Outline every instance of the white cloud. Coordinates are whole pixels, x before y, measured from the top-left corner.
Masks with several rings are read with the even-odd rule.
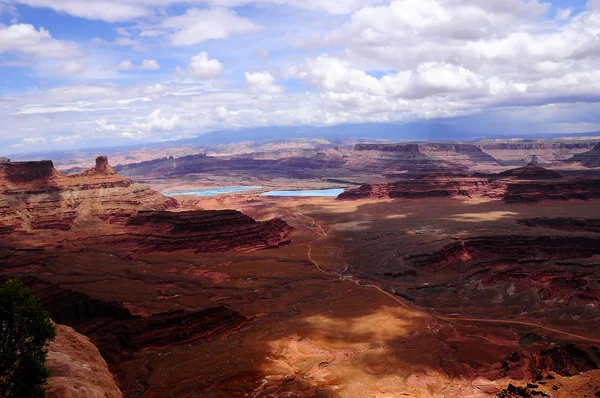
[[[97,127],[96,125],[95,131],[99,133],[111,132],[115,132],[117,129],[115,125],[113,124],[108,124],[106,120],[102,119],[103,120],[98,120],[96,121]]]
[[[26,137],[28,138],[23,138],[19,143],[15,144],[12,145],[13,148],[17,148],[36,147],[43,146],[47,145],[48,141],[46,138],[42,137]]]
[[[572,9],[566,8],[568,9],[558,9],[556,12],[556,18],[559,20],[564,20],[568,19],[571,15],[572,13]]]
[[[143,132],[168,132],[172,131],[177,128],[181,125],[181,121],[179,117],[175,115],[170,118],[160,116],[162,111],[161,109],[158,109],[153,112],[146,118],[142,118],[141,120],[132,123],[132,129]]]
[[[128,60],[122,62],[118,65],[116,67],[117,70],[122,71],[140,70],[155,71],[161,69],[159,64],[155,59],[149,60],[145,59],[138,65],[134,64],[132,61]]]
[[[66,75],[75,75],[80,73],[84,71],[87,67],[83,62],[79,61],[68,61],[62,65],[62,73]]]
[[[16,2],[30,6],[48,8],[61,13],[67,13],[74,16],[88,19],[101,20],[108,22],[120,22],[147,16],[151,14],[151,9],[144,5],[143,2],[127,0],[123,1],[99,0],[71,0],[67,1],[59,0],[15,0]]]
[[[163,12],[165,8],[178,3],[185,3],[196,6],[206,6],[220,8],[227,8],[249,4],[255,4],[260,6],[279,5],[286,5],[314,11],[322,11],[334,14],[347,14],[364,7],[386,3],[389,0],[188,0],[184,1],[179,0],[44,0],[13,0],[14,2],[34,7],[51,9],[57,12],[64,13],[77,17],[95,20],[100,20],[111,23],[134,20],[144,18],[155,17]]]
[[[0,95],[0,113],[6,133],[2,138],[10,144],[20,145],[23,138],[45,137],[49,146],[67,130],[80,137],[76,145],[92,145],[94,139],[111,137],[117,144],[128,139],[154,141],[193,136],[211,130],[276,125],[390,122],[502,112],[520,120],[536,114],[543,125],[546,115],[556,127],[576,129],[598,125],[600,81],[600,0],[589,1],[587,11],[558,10],[550,15],[549,2],[517,0],[346,0],[255,0],[258,7],[291,6],[312,11],[304,12],[277,7],[255,19],[223,8],[250,3],[246,0],[191,0],[178,2],[192,9],[176,17],[158,11],[162,7],[175,4],[175,0],[121,0],[119,4],[141,10],[138,14],[122,12],[118,18],[136,21],[100,37],[118,36],[109,43],[101,39],[93,42],[110,46],[86,46],[86,58],[76,44],[55,39],[45,29],[28,25],[0,26],[0,50],[4,64],[32,66],[42,78],[73,77],[80,84],[44,89],[43,80],[27,93]],[[78,13],[78,1],[23,0],[68,13]],[[188,58],[190,62],[175,69],[180,79],[160,73],[116,73],[122,71],[156,70]],[[293,81],[287,93],[278,79],[296,79],[310,88],[303,93]],[[115,20],[114,10],[101,11],[89,18]],[[152,48],[156,61],[131,52]],[[88,4],[116,4],[116,0],[89,0]],[[175,48],[171,45],[186,46],[201,43],[203,47]],[[549,110],[561,109],[560,120]],[[290,40],[302,48],[289,50]],[[306,51],[308,58],[298,58]]]
[[[117,70],[125,71],[134,69],[134,64],[129,60],[121,62],[118,66],[117,64]]]
[[[245,18],[239,16],[233,11],[219,8],[209,10],[191,9],[187,10],[185,14],[163,20],[160,27],[175,32],[170,35],[171,42],[177,46],[188,46],[200,43],[207,40],[214,39],[224,39],[233,34],[244,34],[258,32],[264,28]]]
[[[224,71],[224,65],[216,59],[209,59],[209,53],[203,52],[198,55],[192,57],[187,70],[190,77],[197,80],[206,80],[215,79],[221,77]]]
[[[10,52],[23,54],[40,58],[63,58],[76,57],[81,55],[81,51],[75,43],[68,42],[54,39],[48,31],[42,27],[37,30],[33,25],[27,24],[15,24],[7,27],[0,24],[0,53]]]
[[[246,72],[245,77],[249,88],[251,92],[255,93],[274,94],[279,94],[283,93],[283,88],[275,83],[275,78],[271,74],[266,72],[262,72],[250,73]]]
[[[149,60],[145,59],[142,61],[141,68],[141,69],[146,70],[159,70],[160,68],[160,66],[158,62],[154,59]]]
[[[600,9],[600,0],[588,0],[587,5],[586,3],[586,8],[592,10],[596,10]]]

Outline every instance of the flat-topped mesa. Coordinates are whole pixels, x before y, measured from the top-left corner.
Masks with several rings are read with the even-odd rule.
[[[411,154],[415,156],[423,156],[419,149],[419,146],[416,144],[356,144],[354,150],[357,151],[368,151],[391,152],[398,153]]]
[[[552,170],[537,166],[533,162],[523,167],[518,168],[505,171],[499,174],[502,178],[513,178],[521,180],[545,180],[563,178],[560,174]]]
[[[570,159],[566,162],[573,163],[580,163],[584,166],[589,168],[593,168],[600,167],[600,142],[590,151],[586,152],[575,155]]]
[[[55,170],[52,161],[46,160],[30,162],[11,162],[8,160],[0,163],[0,187],[2,185],[28,183],[37,180],[46,180],[59,175],[58,171]]]
[[[75,175],[63,175],[54,168],[51,161],[0,163],[0,235],[7,235],[13,232],[26,233],[34,233],[40,230],[58,230],[67,231],[76,226],[85,226],[105,224],[123,224],[139,210],[164,210],[178,206],[177,202],[151,189],[119,176],[110,166],[106,157],[99,157],[96,161],[96,166],[84,173]]]
[[[447,175],[429,175],[419,178],[403,180],[392,183],[378,184],[371,185],[367,184],[361,186],[355,189],[349,189],[337,197],[341,200],[374,199],[406,198],[409,199],[438,197],[443,198],[462,196],[468,197],[477,196],[484,196],[495,197],[502,194],[503,190],[503,183],[491,180],[449,174]]]
[[[289,242],[287,235],[293,230],[284,220],[275,219],[264,222],[258,222],[252,218],[238,211],[233,210],[191,211],[177,212],[155,211],[142,211],[130,219],[127,225],[127,229],[132,235],[131,240],[136,241],[138,237],[144,237],[136,246],[137,250],[171,252],[183,250],[192,250],[196,252],[216,252],[238,250],[250,251],[276,247]]]
[[[471,144],[436,143],[426,144],[420,145],[420,151],[431,158],[462,164],[478,164],[485,163],[498,165],[498,161],[490,155],[482,151],[481,147]]]

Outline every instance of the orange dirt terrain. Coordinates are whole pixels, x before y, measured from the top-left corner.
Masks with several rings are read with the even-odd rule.
[[[275,198],[249,193],[212,198],[166,197],[149,187],[118,176],[102,156],[88,172],[70,176],[56,172],[51,162],[0,163],[0,279],[18,276],[27,283],[58,324],[67,325],[97,346],[124,397],[550,397],[597,396],[600,391],[600,252],[598,182],[591,177],[571,177],[532,165],[497,174],[441,174],[438,163],[426,161],[420,148],[364,146],[343,163],[366,173],[397,173],[413,161],[425,161],[418,169],[437,173],[390,182],[364,184],[336,198]],[[477,148],[430,145],[423,152],[457,153],[458,159],[494,163]],[[337,167],[342,161],[332,153],[311,160]],[[59,339],[53,350],[73,353],[73,345]],[[389,167],[379,168],[376,160],[389,159]],[[295,170],[306,169],[305,162],[294,160]],[[142,165],[146,173],[155,174],[150,165]]]

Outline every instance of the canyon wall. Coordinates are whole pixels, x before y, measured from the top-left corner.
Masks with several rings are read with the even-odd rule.
[[[51,372],[51,376],[48,382],[48,390],[45,397],[52,398],[92,398],[96,397],[111,398],[123,398],[122,394],[117,386],[107,365],[97,349],[88,338],[78,333],[73,329],[64,325],[56,325],[57,331],[56,339],[48,347],[47,365]]]
[[[66,176],[56,171],[50,161],[10,163],[0,163],[0,216],[3,226],[0,230],[0,234],[19,233],[30,233],[39,230],[60,230],[67,231],[77,227],[83,227],[100,222],[119,223],[140,209],[165,210],[177,206],[176,201],[148,188],[118,176],[109,165],[106,157],[99,157],[95,167],[79,175]]]

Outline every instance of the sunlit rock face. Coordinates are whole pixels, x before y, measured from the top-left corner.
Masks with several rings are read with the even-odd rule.
[[[51,161],[8,163],[0,164],[0,217],[4,226],[0,232],[34,233],[41,230],[59,230],[66,231],[79,228],[85,228],[100,222],[119,223],[138,210],[145,209],[165,210],[176,206],[176,201],[148,188],[117,175],[109,164],[106,157],[98,157],[95,167],[81,174],[75,175],[63,175],[54,168]]]
[[[97,397],[110,398],[122,398],[123,396],[116,384],[113,377],[99,351],[87,337],[78,333],[73,329],[64,325],[56,325],[57,331],[56,339],[48,347],[47,365],[51,372],[46,396],[50,398],[93,398]]]

